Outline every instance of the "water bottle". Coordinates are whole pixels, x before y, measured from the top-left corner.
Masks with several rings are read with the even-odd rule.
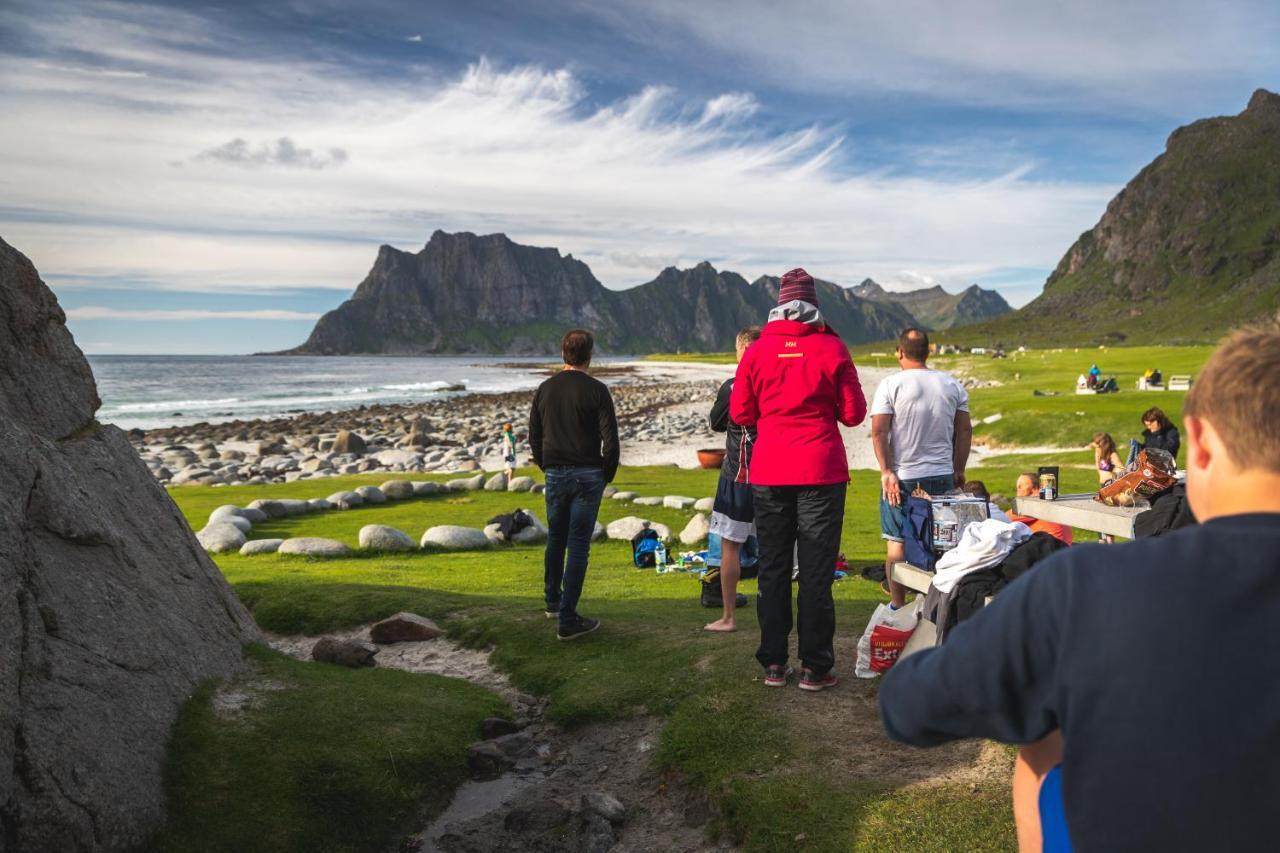
[[[665,573],[668,571],[667,564],[667,553],[664,545],[660,541],[655,551],[655,560],[657,573]]]

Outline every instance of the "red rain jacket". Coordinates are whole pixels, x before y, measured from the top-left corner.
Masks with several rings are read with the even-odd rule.
[[[750,483],[761,485],[823,485],[849,481],[847,458],[837,422],[850,426],[862,423],[868,410],[854,364],[845,345],[835,331],[791,320],[776,320],[765,325],[760,339],[749,347],[739,365],[730,401],[730,418],[739,425],[758,427],[749,473]]]

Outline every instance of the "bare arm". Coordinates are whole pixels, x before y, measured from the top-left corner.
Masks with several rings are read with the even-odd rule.
[[[969,411],[956,411],[954,423],[953,453],[954,485],[958,488],[965,484],[965,472],[971,449],[972,439],[972,425]]]
[[[891,506],[898,506],[902,501],[900,484],[894,471],[890,437],[893,415],[873,415],[871,431],[873,447],[881,472],[882,494]]]

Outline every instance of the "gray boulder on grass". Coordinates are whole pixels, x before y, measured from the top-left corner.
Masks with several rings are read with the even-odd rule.
[[[439,525],[428,529],[423,535],[421,542],[423,547],[432,546],[452,550],[478,549],[491,547],[492,543],[482,530],[454,525]]]
[[[255,525],[269,520],[269,516],[264,512],[259,509],[247,507],[241,509],[239,515],[248,520]]]
[[[605,538],[607,534],[606,527],[597,520],[594,525],[591,541],[595,542]]]
[[[701,513],[696,513],[679,535],[679,539],[682,544],[693,545],[703,541],[708,537],[710,524],[707,516]]]
[[[219,522],[209,525],[197,533],[196,537],[202,547],[210,553],[224,553],[239,550],[247,540],[244,532],[234,525],[226,522]]]
[[[507,490],[513,492],[527,492],[531,490],[535,484],[535,480],[529,476],[514,476],[507,485]]]
[[[361,506],[365,503],[364,497],[355,491],[346,490],[329,495],[327,499],[336,508],[344,510],[356,507]]]
[[[611,485],[606,485],[605,489],[603,490],[602,497],[607,499],[608,498],[612,498],[619,490],[615,486]]]
[[[259,499],[250,503],[249,507],[260,511],[264,513],[270,518],[277,518],[284,517],[287,513],[287,511],[280,501],[264,499]]]
[[[647,526],[654,529],[665,542],[671,539],[671,531],[666,525],[633,516],[627,516],[609,523],[606,527],[606,534],[609,539],[631,542],[629,541]]]
[[[346,430],[339,430],[335,437],[331,449],[334,454],[363,454],[367,448],[365,440],[357,434]]]
[[[644,506],[662,506],[664,503],[664,498],[659,496],[642,496],[640,497],[636,497],[633,502],[637,505]]]
[[[506,539],[501,532],[501,525],[497,523],[490,523],[485,526],[482,531],[486,537],[494,544],[502,544],[506,542]]]
[[[326,499],[320,498],[307,500],[310,512],[321,512],[331,510],[335,508],[333,504]]]
[[[402,500],[414,497],[414,486],[410,481],[404,480],[393,480],[382,484],[380,489],[387,498],[393,500]]]
[[[497,472],[485,482],[484,489],[488,491],[506,491],[508,487],[508,479],[505,472]]]
[[[210,518],[209,525],[230,524],[238,529],[243,533],[247,534],[251,531],[253,526],[248,519],[238,516],[224,516],[217,520]]]
[[[245,556],[264,554],[275,553],[279,550],[280,546],[285,540],[278,538],[267,539],[249,540],[240,548],[239,553]]]
[[[537,515],[527,509],[523,511],[532,519],[533,524],[518,531],[512,535],[511,541],[516,544],[533,544],[545,542],[547,538],[547,529]]]
[[[667,495],[662,500],[662,505],[669,508],[681,510],[686,510],[692,508],[697,500],[691,497],[675,495]]]
[[[483,488],[485,484],[485,476],[481,473],[469,478],[456,479],[448,481],[447,485],[450,490],[461,491],[470,491],[479,490]]]
[[[311,511],[308,501],[299,499],[282,499],[277,502],[284,508],[286,516],[297,516],[306,514]]]
[[[375,623],[370,630],[370,638],[376,644],[391,644],[399,642],[428,641],[443,635],[444,631],[429,619],[413,613],[402,612]]]
[[[65,316],[29,259],[0,239],[0,545],[0,801],[0,848],[9,851],[98,851],[132,849],[160,830],[166,815],[165,769],[174,721],[198,684],[243,670],[242,646],[262,639],[260,633],[162,486],[156,481],[123,430],[94,420],[99,401],[90,367],[65,326]]]
[[[354,668],[371,667],[376,665],[375,657],[379,650],[377,646],[371,643],[355,640],[346,640],[330,637],[323,637],[313,646],[312,659],[319,662],[331,663]]]
[[[208,523],[215,523],[226,518],[245,518],[253,524],[253,519],[247,518],[245,509],[238,506],[229,504],[220,506],[211,512],[208,519]]]
[[[364,499],[365,504],[384,504],[387,500],[386,496],[378,487],[366,485],[358,487],[354,490]]]
[[[376,524],[363,526],[359,532],[359,544],[362,549],[377,551],[393,551],[398,552],[414,550],[417,546],[413,539],[401,530],[390,526]]]
[[[623,501],[632,501],[639,497],[638,493],[634,491],[616,491],[611,497],[612,500]]]
[[[414,496],[418,497],[438,494],[448,490],[444,484],[432,481],[414,481],[412,485]]]
[[[693,507],[696,511],[709,513],[713,511],[714,507],[714,497],[705,497],[697,500]]]
[[[278,549],[278,553],[326,557],[351,555],[351,550],[346,544],[336,540],[318,537],[296,537],[285,540]]]

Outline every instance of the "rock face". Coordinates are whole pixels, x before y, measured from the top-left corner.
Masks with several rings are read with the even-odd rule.
[[[939,286],[904,292],[887,292],[873,279],[867,279],[851,289],[855,295],[871,301],[896,304],[910,313],[916,320],[916,324],[927,330],[942,330],[1000,316],[1014,310],[997,291],[984,289],[974,284],[957,294],[949,293]]]
[[[201,680],[229,675],[241,668],[241,645],[261,639],[258,631],[175,507],[119,429],[95,423],[99,402],[90,369],[64,325],[64,315],[29,260],[0,239],[0,509],[0,720],[0,850],[125,850],[141,845],[163,820],[165,807],[162,770],[170,730],[179,708]]]
[[[760,323],[776,300],[778,280],[760,279],[751,284],[735,272],[718,271],[706,261],[690,269],[666,268],[651,282],[623,291],[607,290],[583,263],[554,249],[519,245],[502,234],[436,233],[416,255],[383,245],[369,273],[348,301],[321,317],[305,344],[289,352],[296,354],[495,352],[518,354],[555,353],[559,335],[548,335],[545,329],[581,326],[592,329],[601,352],[720,351],[731,349],[734,334],[744,325]],[[823,282],[819,294],[831,323],[850,344],[891,337],[912,320],[900,306],[864,300],[840,286]]]

